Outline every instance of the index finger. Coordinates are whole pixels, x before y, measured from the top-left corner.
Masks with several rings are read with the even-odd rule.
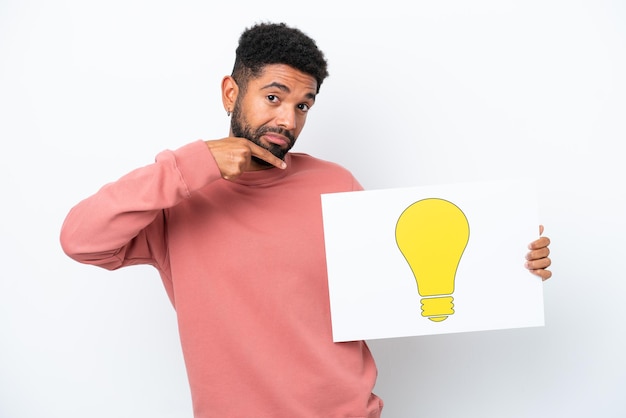
[[[528,248],[532,250],[542,248],[549,246],[551,240],[547,237],[543,236],[532,242],[528,245]]]
[[[286,164],[284,161],[277,157],[268,150],[250,141],[250,148],[253,156],[257,157],[265,161],[278,168],[282,169],[286,168]]]

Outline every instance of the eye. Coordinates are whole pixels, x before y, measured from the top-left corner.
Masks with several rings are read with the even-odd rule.
[[[307,103],[302,103],[297,106],[299,110],[303,111],[301,112],[306,112],[310,109],[310,105],[306,104]]]
[[[277,96],[275,95],[269,94],[271,95],[267,95],[266,97],[270,102],[275,103],[279,100]]]

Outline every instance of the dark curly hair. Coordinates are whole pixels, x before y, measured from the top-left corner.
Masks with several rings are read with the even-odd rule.
[[[318,49],[315,41],[300,30],[288,26],[284,23],[258,23],[244,31],[240,36],[232,75],[242,91],[246,90],[248,80],[260,76],[266,65],[275,64],[285,64],[312,76],[317,80],[317,93],[324,79],[328,76],[327,62],[322,51]]]

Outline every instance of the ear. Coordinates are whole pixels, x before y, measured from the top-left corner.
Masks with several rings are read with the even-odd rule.
[[[222,88],[222,99],[224,107],[227,112],[232,112],[239,92],[238,86],[232,76],[225,76],[222,81],[221,90]]]

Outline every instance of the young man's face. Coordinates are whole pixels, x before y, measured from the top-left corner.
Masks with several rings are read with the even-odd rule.
[[[314,105],[317,88],[316,78],[283,64],[273,64],[265,67],[263,74],[258,78],[249,80],[245,93],[238,96],[235,103],[231,123],[231,136],[246,138],[258,145],[267,149],[279,158],[284,159],[285,154],[291,149],[304,126],[308,110]],[[258,159],[256,161],[265,165],[270,164]]]

